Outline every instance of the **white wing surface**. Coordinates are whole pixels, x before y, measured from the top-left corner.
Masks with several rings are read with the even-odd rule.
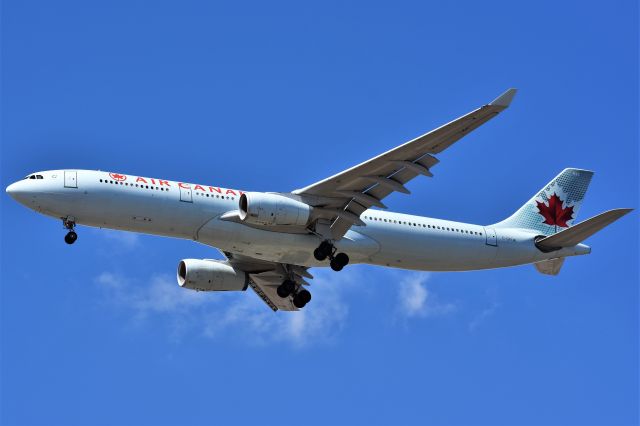
[[[326,225],[332,239],[340,239],[352,225],[363,225],[359,218],[360,214],[372,206],[385,208],[382,200],[392,192],[410,193],[403,185],[419,175],[432,177],[431,168],[439,161],[431,154],[438,154],[470,132],[491,119],[508,107],[516,93],[516,89],[509,89],[493,101],[455,120],[380,155],[328,178],[293,192],[323,213],[327,221]]]

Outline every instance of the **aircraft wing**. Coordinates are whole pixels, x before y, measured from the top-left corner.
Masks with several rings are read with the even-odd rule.
[[[236,268],[247,272],[249,276],[249,285],[262,300],[274,311],[280,310],[287,311],[297,311],[298,309],[293,304],[293,295],[283,299],[277,295],[276,288],[287,278],[293,278],[296,283],[300,285],[310,285],[304,278],[312,279],[314,277],[307,272],[307,268],[301,266],[265,261],[241,255],[224,252],[229,262]]]
[[[432,177],[431,168],[439,161],[431,154],[438,154],[470,132],[491,119],[508,107],[516,93],[516,89],[509,89],[493,101],[461,117],[378,156],[328,178],[293,192],[318,209],[326,213],[331,238],[340,239],[352,225],[364,225],[358,216],[372,206],[386,208],[381,200],[393,192],[410,193],[403,185],[419,175]]]

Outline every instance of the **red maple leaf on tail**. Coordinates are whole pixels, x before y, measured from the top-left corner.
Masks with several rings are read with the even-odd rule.
[[[568,227],[567,221],[571,220],[573,215],[573,206],[563,208],[563,202],[555,193],[548,199],[548,205],[543,202],[536,201],[539,212],[545,219],[543,223],[550,225],[556,225],[562,227]]]

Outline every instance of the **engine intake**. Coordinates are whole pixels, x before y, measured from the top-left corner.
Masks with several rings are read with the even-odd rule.
[[[304,226],[308,223],[312,207],[306,204],[277,194],[249,192],[241,195],[239,199],[239,215],[241,220],[250,224],[263,225],[283,225]]]
[[[246,290],[249,282],[248,274],[243,271],[238,271],[226,262],[213,260],[185,259],[179,262],[177,273],[177,279],[178,283],[181,287],[199,291],[242,291]]]

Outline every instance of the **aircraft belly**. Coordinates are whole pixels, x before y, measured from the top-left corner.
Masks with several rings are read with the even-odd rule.
[[[538,234],[536,232],[519,229],[509,229],[497,228],[498,253],[495,262],[497,267],[511,266],[529,263],[539,260],[543,253],[535,247],[535,238]]]
[[[454,236],[437,231],[431,232],[399,232],[395,230],[375,229],[366,229],[367,234],[379,241],[381,248],[379,252],[371,258],[371,262],[377,265],[416,270],[443,271],[449,271],[491,268],[497,251],[496,247],[486,245],[483,238],[476,238],[464,235]]]
[[[313,252],[321,240],[317,236],[310,234],[294,234],[275,232],[249,227],[239,223],[228,221],[223,221],[216,218],[209,221],[198,231],[197,240],[204,244],[219,248],[224,251],[241,254],[259,259],[311,267],[316,266],[328,266],[327,261],[319,262],[313,256]],[[338,249],[349,254],[351,263],[359,263],[366,262],[379,248],[377,242],[354,231],[350,231],[335,245]]]
[[[196,208],[190,203],[182,203],[167,194],[162,193],[141,197],[136,192],[122,191],[97,190],[87,186],[85,190],[80,190],[66,194],[56,194],[47,201],[47,211],[43,213],[56,217],[74,217],[78,224],[97,227],[192,239],[200,225],[216,213]]]

